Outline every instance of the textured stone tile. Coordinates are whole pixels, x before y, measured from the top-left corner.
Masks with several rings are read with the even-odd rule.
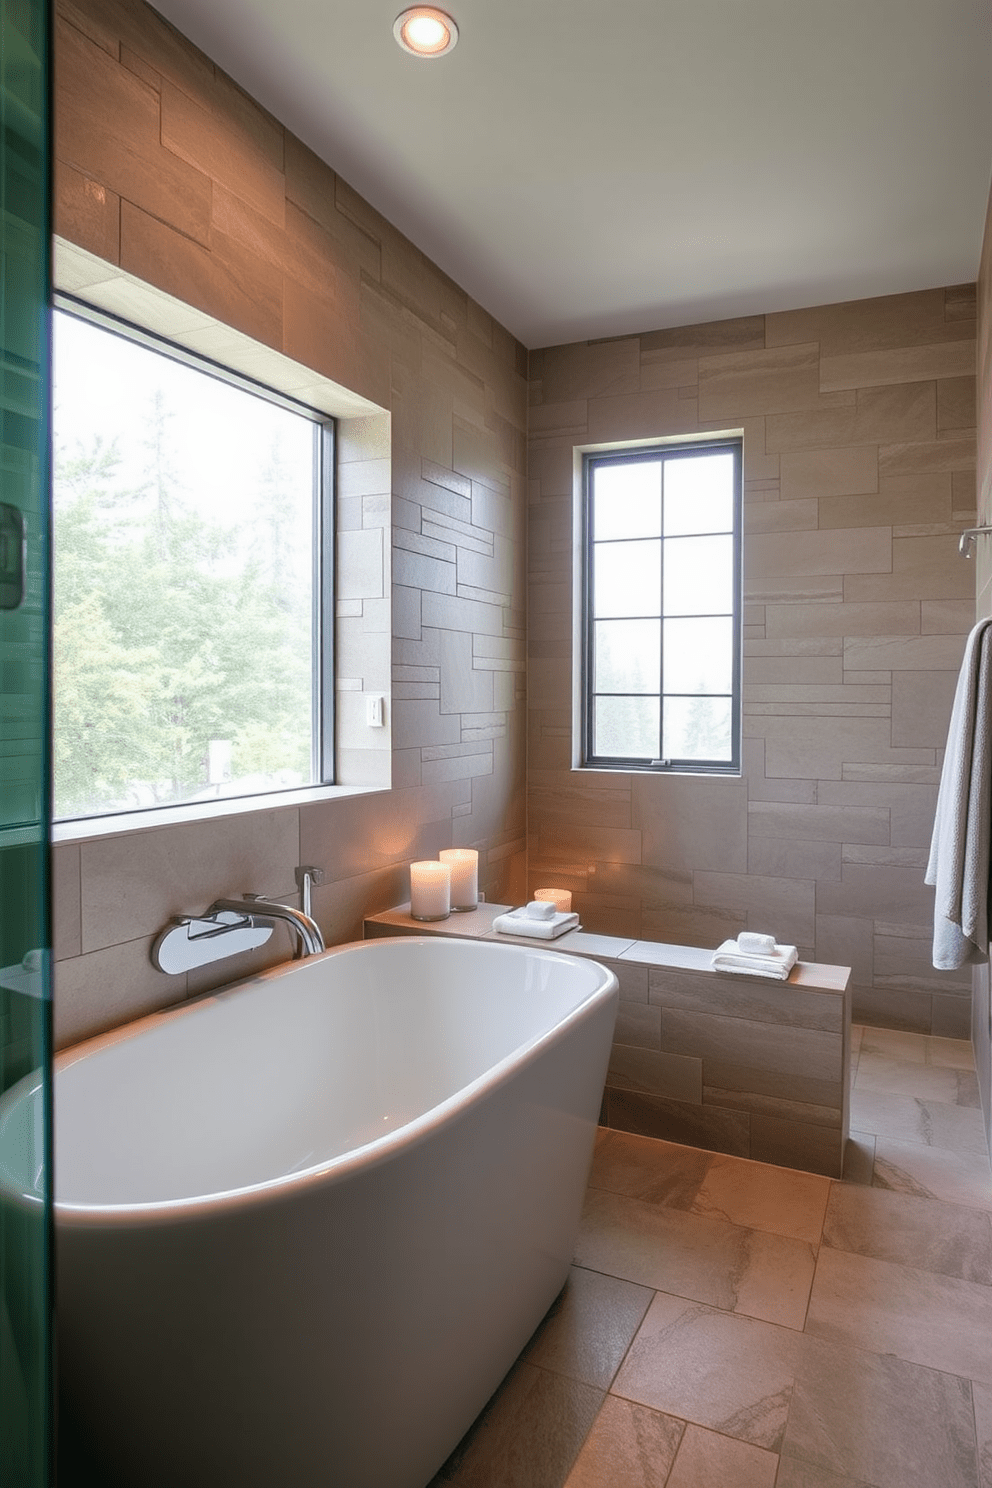
[[[818,1246],[831,1184],[822,1177],[720,1155],[710,1159],[691,1205],[692,1213],[801,1240],[814,1247]]]
[[[924,345],[883,351],[867,351],[822,357],[820,363],[820,386],[824,391],[939,379],[963,377],[973,374],[975,354],[968,340],[956,340],[943,343],[932,342]]]
[[[645,334],[639,337],[642,359],[646,362],[660,363],[707,355],[717,355],[737,351],[757,350],[765,345],[765,316],[750,316],[683,327],[671,328]]]
[[[814,1252],[809,1242],[679,1211],[595,1189],[588,1194],[576,1250],[576,1263],[650,1287],[659,1288],[721,1308],[801,1329],[814,1268]]]
[[[705,1015],[718,1015],[775,1025],[814,1028],[840,1034],[843,1026],[843,995],[820,992],[806,992],[793,983],[777,984],[769,979],[741,976],[719,976],[707,971],[696,973],[652,966],[649,983],[649,1000],[662,1008],[677,1008]]]
[[[54,969],[54,1047],[60,1049],[182,1000],[186,994],[186,975],[167,976],[153,968],[150,957],[151,938],[114,943],[90,953],[57,962]]]
[[[903,1193],[835,1184],[831,1189],[823,1229],[823,1246],[992,1286],[992,1229],[987,1216],[974,1209]]]
[[[845,1149],[842,1177],[845,1183],[867,1186],[871,1186],[873,1178],[875,1143],[875,1137],[871,1134],[851,1131]]]
[[[651,1290],[614,1277],[573,1266],[564,1289],[522,1353],[521,1358],[530,1363],[590,1385],[607,1389],[639,1326],[652,1299]]]
[[[778,1458],[776,1454],[716,1432],[688,1424],[665,1488],[726,1488],[730,1483],[736,1488],[772,1488],[777,1481]]]
[[[262,343],[277,349],[283,348],[283,281],[280,273],[232,239],[216,236],[210,252],[184,233],[175,230],[125,199],[121,205],[121,267],[138,278],[151,282],[194,308],[206,311]],[[323,373],[327,369],[318,363],[313,370]]]
[[[781,455],[781,494],[783,500],[810,498],[851,497],[861,496],[877,491],[878,473],[877,445],[870,444],[848,448],[798,450]]]
[[[748,871],[759,876],[821,880],[839,880],[841,876],[841,845],[837,843],[782,839],[765,835],[750,841],[748,851]]]
[[[767,578],[778,574],[813,575],[888,573],[892,568],[891,529],[883,526],[847,530],[754,534],[748,542],[745,557],[745,572],[748,579]]]
[[[816,1080],[840,1080],[842,1068],[842,1042],[839,1034],[804,1028],[780,1027],[774,1039],[769,1038],[768,1025],[753,1020],[685,1011],[668,1007],[663,1011],[662,1047],[674,1053],[694,1054],[704,1060],[704,1070],[708,1061],[735,1062],[779,1074],[801,1075]]]
[[[781,348],[746,351],[701,357],[699,364],[699,416],[701,420],[732,418],[830,406],[832,400],[821,396],[819,369],[819,348],[814,342]]]
[[[937,383],[937,419],[938,435],[953,430],[974,428],[976,421],[976,378],[972,371],[969,375],[945,378]]]
[[[55,233],[114,265],[119,261],[120,243],[120,199],[117,194],[64,163],[56,160],[54,164],[55,179],[54,192]],[[69,284],[59,286],[71,290]]]
[[[565,1484],[565,1488],[654,1488],[659,1483],[671,1481],[667,1476],[685,1429],[685,1423],[631,1402],[611,1395],[606,1400]]]
[[[979,1488],[992,1488],[992,1390],[982,1385],[973,1384],[972,1389],[975,1413],[979,1464]]]
[[[992,1182],[988,1162],[972,1154],[962,1155],[920,1144],[877,1137],[872,1186],[926,1198],[935,1198],[992,1212]]]
[[[869,1035],[869,1045],[862,1043],[855,1089],[882,1092],[927,1100],[974,1107],[979,1106],[977,1085],[970,1070],[930,1065],[921,1068],[917,1060],[906,1061],[902,1057],[894,1058],[887,1054],[873,1052]]]
[[[878,635],[891,636],[920,634],[920,609],[918,601],[901,601],[852,604],[841,602],[802,604],[777,604],[769,608],[766,623],[767,639],[772,640]],[[752,668],[746,665],[746,675],[750,675]]]
[[[975,1440],[970,1387],[968,1381],[886,1356],[806,1338],[799,1362],[782,1454],[782,1470],[797,1464],[828,1473],[827,1478],[813,1478],[808,1488],[850,1488],[850,1483],[889,1488],[976,1488]]]
[[[78,844],[68,843],[53,846],[51,860],[53,905],[52,909],[54,941],[53,951],[56,961],[81,954],[80,848]]]
[[[937,1036],[927,1039],[926,1051],[928,1062],[936,1065],[968,1070],[975,1068],[975,1052],[969,1038],[941,1037]]]
[[[661,1051],[656,1040],[654,1047],[628,1046],[622,1043],[617,1032],[611,1053],[607,1082],[612,1088],[644,1092],[662,1096],[670,1100],[700,1104],[702,1097],[702,1067],[699,1058]],[[660,1042],[660,1015],[657,1035]],[[659,1011],[648,1008],[645,1012]]]
[[[683,1210],[690,1208],[704,1176],[714,1158],[709,1152],[623,1131],[599,1128],[590,1178],[591,1187]]]
[[[818,1258],[806,1325],[807,1335],[883,1354],[893,1354],[906,1361],[990,1384],[992,1380],[992,1349],[988,1346],[992,1327],[992,1289],[976,1283],[904,1265],[825,1248]]]
[[[615,1381],[615,1393],[767,1450],[777,1451],[784,1435],[795,1373],[803,1340],[793,1330],[713,1310],[661,1292],[653,1302]]]
[[[936,395],[934,382],[926,382],[857,390],[855,404],[812,411],[770,415],[766,421],[766,447],[769,452],[784,454],[797,450],[889,442],[933,439],[936,432]],[[903,465],[891,459],[885,473],[903,473]],[[907,465],[909,469],[921,468],[921,462]],[[878,469],[883,472],[882,460]]]
[[[534,1488],[538,1484],[553,1488],[563,1485],[603,1401],[603,1391],[523,1362],[517,1364],[433,1481],[431,1488],[449,1484],[459,1488]]]
[[[622,1130],[713,1151],[727,1152],[747,1157],[750,1143],[748,1114],[708,1107],[640,1092],[607,1087],[607,1107],[609,1124]]]
[[[856,1086],[852,1093],[851,1109],[852,1119],[859,1128],[902,1141],[914,1141],[962,1155],[972,1153],[982,1158],[987,1157],[987,1146],[981,1110],[882,1091],[862,1089]]]
[[[929,744],[936,748],[944,748],[958,674],[952,671],[922,671],[896,672],[893,677],[892,698],[892,741],[894,745],[916,747]]]
[[[751,1112],[751,1156],[758,1161],[804,1170],[834,1178],[841,1177],[843,1163],[841,1133],[839,1123],[831,1127],[818,1123],[804,1123],[791,1116],[786,1120],[759,1112]]]
[[[56,155],[87,178],[175,227],[201,244],[207,243],[210,218],[210,179],[163,147],[160,142],[159,95],[73,27],[60,21],[57,27],[57,57]],[[121,120],[127,120],[127,148],[122,148]],[[156,282],[153,274],[143,276]]]
[[[974,335],[974,328],[965,321],[950,332],[945,311],[945,289],[938,289],[876,297],[766,315],[766,335],[769,346],[814,340],[820,343],[821,354],[827,356],[916,346],[953,339],[958,335],[966,341]]]

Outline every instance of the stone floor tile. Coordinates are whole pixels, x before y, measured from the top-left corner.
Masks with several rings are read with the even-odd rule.
[[[797,1462],[835,1476],[811,1479],[808,1488],[847,1488],[852,1482],[878,1488],[977,1488],[976,1443],[970,1381],[908,1363],[900,1359],[803,1338],[782,1452],[781,1483],[807,1488],[802,1477],[789,1476]]]
[[[714,1157],[713,1153],[654,1138],[601,1127],[598,1132],[589,1186],[680,1209],[689,1209]]]
[[[831,1471],[825,1468],[793,1458],[782,1458],[776,1480],[776,1488],[873,1488],[873,1485]]]
[[[666,1488],[752,1488],[774,1488],[779,1459],[775,1453],[691,1424],[685,1430]]]
[[[967,1070],[975,1070],[974,1050],[970,1040],[946,1038],[932,1035],[928,1040],[928,1061],[935,1065],[952,1067]]]
[[[946,1150],[987,1156],[987,1143],[981,1109],[855,1086],[851,1098],[851,1121],[857,1128],[902,1141],[914,1141]]]
[[[805,1241],[814,1246],[818,1245],[831,1184],[829,1179],[813,1174],[722,1155],[714,1155],[691,1206],[693,1213]]]
[[[842,1177],[844,1182],[871,1186],[873,1177],[875,1150],[875,1135],[852,1130],[849,1135],[845,1151]]]
[[[611,1395],[606,1400],[566,1481],[565,1488],[663,1488],[686,1428],[684,1422],[630,1401]]]
[[[607,1389],[642,1320],[653,1297],[653,1290],[615,1277],[573,1266],[565,1288],[521,1355],[528,1362],[594,1386]]]
[[[896,1061],[923,1064],[927,1063],[927,1036],[913,1032],[864,1026],[862,1030],[858,1055],[874,1055]]]
[[[814,1248],[805,1242],[662,1207],[618,1195],[589,1190],[575,1255],[576,1264],[718,1307],[799,1329],[803,1324],[815,1260]]]
[[[601,1390],[519,1361],[428,1488],[558,1488],[562,1488],[605,1397]]]
[[[899,1358],[933,1369],[992,1385],[992,1287],[874,1258],[823,1248],[819,1254],[805,1330],[808,1336]]]
[[[715,1310],[660,1292],[653,1302],[614,1383],[613,1393],[773,1452],[778,1450],[784,1433],[802,1336],[793,1330]]]
[[[979,1478],[980,1488],[992,1488],[992,1391],[989,1387],[973,1383],[972,1388],[976,1425],[979,1465]]]
[[[834,1184],[827,1207],[822,1244],[827,1247],[913,1267],[992,1286],[992,1226],[989,1215],[971,1208],[893,1191]]]
[[[922,1065],[900,1059],[892,1059],[862,1050],[854,1083],[854,1090],[874,1090],[967,1106],[981,1106],[974,1072],[935,1065]]]
[[[992,1210],[992,1178],[988,1161],[975,1154],[958,1154],[920,1144],[878,1137],[876,1141],[873,1186]]]

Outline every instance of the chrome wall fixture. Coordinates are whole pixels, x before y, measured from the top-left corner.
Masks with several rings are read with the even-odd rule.
[[[271,937],[274,927],[242,911],[217,911],[199,917],[185,916],[174,918],[155,940],[151,952],[152,964],[160,971],[173,975],[261,946]]]
[[[963,530],[959,539],[959,552],[967,558],[972,557],[974,553],[974,547],[978,536],[992,534],[992,525],[985,525]]]

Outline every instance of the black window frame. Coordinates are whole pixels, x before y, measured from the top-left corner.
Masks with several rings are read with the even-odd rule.
[[[581,768],[636,772],[736,776],[741,774],[742,724],[741,686],[742,682],[743,593],[742,572],[743,548],[743,499],[742,438],[720,437],[584,452],[582,473],[581,686]],[[733,533],[733,599],[732,620],[733,652],[731,706],[731,758],[718,760],[680,759],[597,755],[594,751],[594,698],[603,695],[595,692],[595,615],[593,611],[594,551],[596,546],[592,534],[592,494],[594,470],[605,466],[708,455],[720,451],[734,454]],[[664,648],[662,644],[659,666],[659,693],[638,695],[659,698],[659,750],[664,726]],[[662,570],[662,596],[659,622],[664,625],[664,547],[666,539],[663,528],[658,551]]]
[[[52,293],[51,309],[84,321],[309,420],[313,426],[312,555],[313,572],[313,602],[311,610],[311,773],[314,777],[309,783],[275,790],[226,795],[209,802],[180,801],[55,818],[60,823],[110,819],[115,816],[136,816],[149,812],[189,811],[190,807],[224,807],[225,803],[313,790],[336,784],[336,701],[335,608],[337,477],[337,421],[335,417],[233,368],[67,292]]]

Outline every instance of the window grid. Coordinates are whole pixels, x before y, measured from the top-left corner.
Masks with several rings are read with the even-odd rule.
[[[740,440],[723,440],[627,451],[613,455],[586,455],[584,475],[585,569],[583,591],[583,765],[595,767],[695,773],[738,773],[740,768],[741,535],[742,471]],[[732,455],[731,524],[671,532],[667,530],[665,475],[670,461],[724,453]],[[665,559],[668,545],[686,539],[715,539],[730,538],[731,563],[729,607],[701,612],[667,611],[665,589]],[[731,672],[730,688],[666,689],[665,630],[670,621],[730,620]],[[618,616],[596,610],[597,557],[600,552],[627,542],[657,542],[658,611]],[[596,478],[602,469],[636,465],[659,467],[658,531],[625,532],[614,536],[596,536]],[[616,620],[650,622],[658,627],[657,690],[612,688],[598,685],[599,638],[596,628]],[[690,757],[664,753],[666,711],[671,714],[671,703],[698,701],[729,703],[729,753],[723,758]],[[600,753],[597,749],[597,703],[602,699],[651,700],[657,702],[657,750],[652,754]]]

